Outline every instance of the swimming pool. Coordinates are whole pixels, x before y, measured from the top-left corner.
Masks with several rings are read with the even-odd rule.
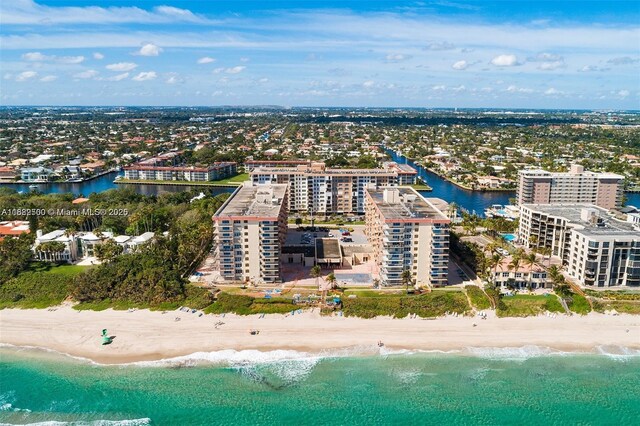
[[[514,234],[502,234],[502,237],[508,242],[512,242],[516,240],[517,238],[518,237]]]

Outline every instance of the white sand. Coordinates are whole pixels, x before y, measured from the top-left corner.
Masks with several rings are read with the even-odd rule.
[[[316,313],[309,312],[294,316],[268,315],[261,319],[257,316],[215,315],[202,315],[173,311],[165,313],[143,310],[131,312],[110,310],[99,312],[74,310],[66,305],[54,311],[7,309],[0,311],[0,342],[18,346],[37,346],[103,363],[123,363],[137,361],[162,359],[195,353],[233,349],[237,350],[254,349],[265,351],[284,349],[315,353],[323,351],[359,347],[377,349],[377,342],[381,341],[390,349],[456,350],[472,347],[520,347],[532,345],[564,351],[590,352],[601,346],[615,346],[640,349],[640,316],[622,315],[614,316],[591,313],[587,316],[571,316],[516,318],[496,318],[490,315],[488,319],[447,317],[435,320],[378,318],[370,320],[340,317],[321,317]],[[102,346],[100,334],[103,327],[116,337],[111,345]],[[249,329],[260,329],[259,335],[250,335]],[[223,320],[224,325],[216,329],[214,324]]]

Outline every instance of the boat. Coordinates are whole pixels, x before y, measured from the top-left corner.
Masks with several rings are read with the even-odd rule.
[[[31,190],[39,189],[38,188],[38,186],[34,184],[30,184],[28,188]]]

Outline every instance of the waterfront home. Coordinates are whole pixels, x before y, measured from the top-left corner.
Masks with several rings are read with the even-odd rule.
[[[12,167],[0,167],[0,182],[11,182],[15,181],[18,175],[17,171]]]
[[[69,234],[64,229],[60,229],[44,234],[39,229],[36,234],[36,239],[32,249],[35,259],[40,261],[63,262],[71,263],[77,260],[79,255],[78,239],[77,236]],[[58,243],[55,247],[48,243]]]
[[[45,182],[49,181],[53,173],[53,169],[42,167],[36,167],[32,168],[25,168],[21,169],[21,180],[25,182]]]
[[[515,289],[527,289],[550,288],[552,283],[548,280],[547,273],[540,265],[536,264],[532,265],[522,261],[516,265],[513,264],[513,258],[509,256],[502,259],[493,272],[494,282],[496,286],[502,289],[514,288]]]
[[[0,241],[6,237],[16,237],[22,234],[30,232],[29,223],[28,221],[2,221],[0,224]]]

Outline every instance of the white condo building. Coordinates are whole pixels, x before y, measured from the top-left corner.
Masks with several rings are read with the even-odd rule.
[[[413,188],[399,187],[390,187],[383,189],[366,189],[366,225],[365,232],[374,249],[374,259],[379,268],[382,285],[389,286],[402,285],[402,274],[405,269],[411,271],[415,285],[443,286],[448,284],[449,234],[450,219],[431,202],[421,196]]]
[[[274,283],[282,281],[280,265],[280,258],[287,231],[287,185],[281,184],[253,185],[249,181],[235,191],[213,216],[215,231],[215,241],[217,261],[221,276],[224,281],[234,282]]]
[[[523,170],[519,172],[517,195],[518,204],[556,204],[579,203],[592,204],[607,209],[619,208],[622,204],[624,176],[611,173],[597,173],[584,170],[583,166],[577,165],[572,165],[568,173],[560,173],[550,172],[543,170]]]
[[[341,169],[327,168],[324,163],[319,162],[293,167],[256,167],[250,171],[251,180],[255,184],[275,183],[289,185],[289,207],[291,211],[308,212],[321,215],[332,214],[363,214],[365,210],[365,193],[367,188],[376,188],[401,184],[411,184],[416,182],[417,173],[412,167],[391,162],[386,162],[383,169]]]
[[[618,220],[607,214],[607,210],[593,205],[582,204],[549,205],[539,204],[522,204],[518,236],[519,241],[529,247],[549,247],[553,255],[561,258],[569,275],[579,281],[582,285],[603,287],[624,286],[640,286],[640,233],[631,223]]]

